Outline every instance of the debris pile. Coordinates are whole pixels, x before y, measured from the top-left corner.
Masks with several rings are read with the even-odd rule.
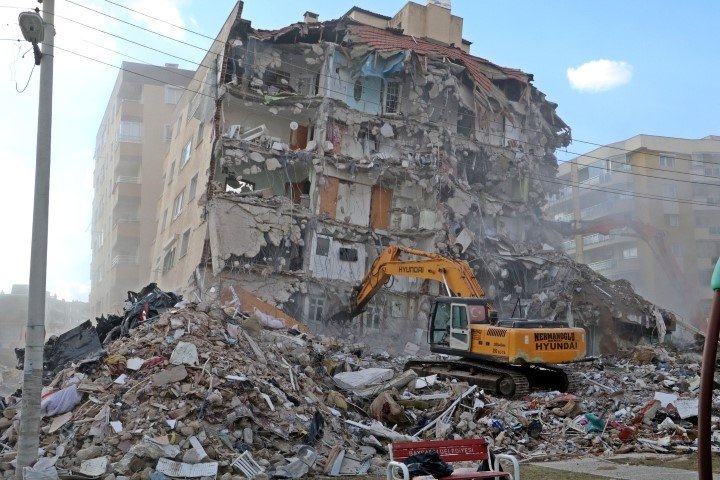
[[[103,355],[54,363],[57,371],[44,390],[41,446],[45,459],[34,468],[54,468],[62,478],[168,478],[189,477],[252,478],[261,476],[299,478],[308,475],[382,475],[387,461],[387,442],[425,438],[486,438],[496,452],[508,452],[525,459],[639,451],[672,452],[693,450],[695,444],[699,362],[686,354],[674,357],[661,348],[640,345],[626,358],[573,368],[581,383],[573,393],[535,392],[521,399],[489,397],[475,386],[434,376],[422,377],[401,367],[409,357],[391,357],[387,352],[373,352],[366,344],[346,344],[338,339],[301,332],[298,328],[270,328],[274,323],[238,308],[180,302],[177,306],[131,324],[127,335],[105,342]],[[19,396],[7,397],[0,419],[0,469],[5,477],[12,474],[19,419]],[[53,340],[54,349],[63,348],[62,340],[76,338],[71,335]]]

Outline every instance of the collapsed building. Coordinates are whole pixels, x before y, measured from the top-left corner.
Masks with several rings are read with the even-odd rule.
[[[248,291],[310,325],[318,326],[343,305],[376,256],[389,244],[398,244],[466,259],[502,316],[527,312],[534,303],[550,301],[553,307],[530,310],[588,326],[597,325],[593,306],[586,315],[572,316],[573,300],[581,291],[558,283],[568,269],[578,268],[566,255],[544,261],[528,253],[560,245],[561,238],[542,218],[541,209],[547,195],[557,191],[555,150],[570,143],[570,131],[528,73],[498,65],[469,53],[469,42],[462,39],[462,20],[439,1],[424,6],[410,2],[392,19],[355,7],[337,20],[319,22],[317,15],[307,11],[304,21],[274,31],[258,29],[242,16],[242,2],[237,3],[179,102],[165,166],[164,191],[158,209],[158,231],[155,241],[151,279],[194,300],[206,300],[231,285],[234,291]],[[372,300],[359,325],[364,333],[382,332],[382,337],[422,342],[422,333],[433,296],[445,294],[441,285],[411,278],[397,278]],[[649,303],[638,299],[632,312],[610,307],[606,334],[617,349],[616,324],[633,325],[634,337],[673,330],[674,318],[668,311],[655,312]],[[603,277],[586,272],[590,284]],[[410,338],[393,334],[411,331]]]

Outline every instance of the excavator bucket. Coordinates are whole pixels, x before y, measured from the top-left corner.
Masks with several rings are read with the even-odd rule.
[[[330,324],[336,324],[343,325],[348,323],[354,319],[354,318],[363,312],[360,310],[343,309],[327,318],[326,322]]]

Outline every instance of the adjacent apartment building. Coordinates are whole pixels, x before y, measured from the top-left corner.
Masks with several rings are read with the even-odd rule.
[[[567,223],[564,249],[577,260],[612,279],[625,279],[631,282],[638,292],[657,304],[674,310],[701,327],[708,312],[712,296],[709,284],[713,268],[720,254],[720,136],[710,136],[699,139],[686,139],[644,135],[638,136],[600,148],[559,166],[558,180],[563,184],[558,193],[551,196],[545,211],[548,218]]]
[[[205,300],[229,287],[251,292],[312,326],[347,304],[348,295],[381,250],[394,243],[472,260],[477,274],[492,296],[513,290],[514,285],[500,278],[499,246],[504,241],[530,244],[544,239],[537,216],[547,194],[553,190],[556,168],[555,149],[569,143],[569,128],[555,113],[556,107],[533,84],[533,75],[498,65],[469,53],[470,43],[462,38],[463,19],[452,14],[447,5],[432,1],[425,5],[409,2],[392,18],[355,7],[338,19],[320,22],[316,13],[306,12],[302,21],[273,31],[256,28],[242,16],[242,2],[233,10],[174,112],[172,139],[164,165],[164,193],[158,209],[151,277],[164,289],[174,289],[194,301]],[[362,323],[366,332],[382,332],[388,340],[392,331],[412,332],[423,327],[432,296],[445,293],[441,286],[411,278],[397,278],[369,305]]]
[[[170,141],[170,125],[174,109],[195,71],[179,69],[175,64],[156,66],[123,61],[96,138],[92,224],[92,248],[90,310],[93,316],[120,311],[128,290],[136,291],[144,286],[150,277],[149,264],[156,227],[156,205],[163,192],[162,166]]]

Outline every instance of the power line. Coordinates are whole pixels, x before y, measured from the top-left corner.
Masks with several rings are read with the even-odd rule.
[[[692,201],[693,200],[667,197],[658,195],[643,194],[626,190],[618,189],[596,187],[573,182],[567,182],[556,177],[551,177],[540,174],[535,174],[538,180],[566,186],[576,186],[583,189],[608,192],[609,193],[616,193],[641,198],[656,200],[660,200],[693,205],[717,208],[716,206],[710,206],[705,203]],[[55,46],[60,50],[66,51],[80,56],[84,58],[132,73],[137,73],[130,70],[110,64],[106,62],[59,47]],[[180,86],[176,87],[212,98],[212,96]],[[151,76],[138,74],[143,77],[160,82],[160,80]],[[263,113],[267,112],[245,105],[244,108],[257,111]],[[277,117],[292,121],[293,118],[280,115],[274,115]],[[477,142],[485,145],[492,146],[492,145],[481,142]]]
[[[174,38],[105,13],[70,0],[68,2],[96,13],[121,22],[162,37],[172,41],[176,41],[182,44],[188,45],[205,52],[208,51],[206,49]],[[67,19],[82,25],[95,30],[115,36],[121,39],[150,49],[199,66],[209,67],[201,63],[197,63],[156,49],[148,46],[81,23],[71,19]],[[111,3],[123,7],[136,13],[172,26],[218,42],[217,40],[203,34],[189,30],[166,21],[131,8],[123,6],[109,0],[105,0]],[[286,64],[293,66],[300,70],[315,74],[321,77],[331,78],[345,84],[349,85],[354,83],[340,78],[335,78],[293,63],[286,62]],[[609,159],[586,154],[582,154],[565,149],[564,151],[574,155],[606,161]],[[624,172],[626,173],[678,182],[682,180],[663,177],[656,177],[636,172]],[[578,139],[571,140],[598,146],[619,149],[619,147],[613,147],[609,145],[603,145]],[[676,170],[672,170],[673,173],[684,175],[705,177],[705,175],[688,172],[683,172]],[[517,127],[512,128],[517,128],[522,131],[546,134],[541,130],[529,129],[523,126]],[[679,160],[700,162],[715,165],[719,165],[717,163],[687,159],[679,157],[671,157]],[[637,165],[628,164],[649,170],[668,171],[660,168]],[[382,108],[383,104],[379,102],[366,101],[365,102]],[[437,123],[455,127],[458,125],[447,122],[437,121]],[[341,92],[335,91],[325,88],[326,91],[339,94],[346,95],[346,92]],[[489,123],[493,123],[497,125],[504,125],[504,123],[488,120]],[[255,52],[255,56],[261,56],[270,57],[266,54]],[[542,148],[545,146],[523,142],[528,145],[532,145]],[[382,89],[371,89],[369,90],[381,93]],[[574,163],[584,166],[586,165],[571,161],[566,161],[566,163]],[[444,107],[440,109],[443,113],[449,107]],[[648,154],[659,157],[664,155],[656,154]],[[693,183],[704,184],[700,182],[690,182]],[[632,150],[625,150],[631,153]]]
[[[133,23],[108,14],[76,2],[72,0],[66,0],[67,2],[96,13],[101,15],[135,27],[156,35],[169,39],[173,40],[184,45],[198,49],[206,53],[207,49],[178,39],[173,39],[173,38],[158,32],[156,32],[151,29],[146,28]]]
[[[197,35],[215,42],[222,43],[215,38],[199,32],[194,31],[140,11],[120,4],[111,0],[105,0],[107,2],[146,17],[190,33]],[[633,150],[626,149],[619,147],[573,138],[572,141],[601,147],[605,147],[629,152],[633,152]],[[319,73],[295,64],[290,64],[296,68],[304,70],[310,73]],[[525,131],[531,131],[537,133],[546,133],[540,130],[528,129],[524,127],[519,127]],[[574,155],[585,156],[589,158],[598,158],[573,152],[565,151]],[[693,160],[674,156],[670,158],[686,161],[693,161]],[[665,171],[667,170],[643,166],[637,166],[641,168],[651,169]],[[687,172],[673,171],[676,173],[694,175],[698,175]],[[715,165],[717,163],[694,160],[699,162]],[[336,79],[349,85],[351,82],[340,79]],[[123,22],[140,28],[147,29],[128,22]],[[178,41],[171,37],[163,35],[164,37],[174,41]],[[380,93],[381,89],[369,89],[373,91]],[[112,18],[116,18],[100,12],[97,12]],[[654,156],[664,156],[659,154],[648,154]],[[499,124],[501,123],[490,120],[491,123]],[[71,3],[78,4],[70,0],[67,0]],[[264,55],[262,54],[256,52],[256,55]],[[373,104],[381,106],[378,102]],[[333,92],[336,93],[345,93],[343,92]],[[152,32],[160,35],[158,32]],[[195,48],[201,48],[194,45]],[[320,76],[326,76],[321,73]],[[97,10],[89,9],[95,11]]]
[[[214,41],[212,42],[223,43],[215,38],[209,36],[202,33],[191,30],[181,26],[177,25],[165,20],[145,13],[121,4],[110,0],[104,0],[107,2],[122,8],[152,19],[168,25],[185,31],[196,35]]]
[[[565,180],[554,177],[548,177],[540,174],[535,174],[541,177],[545,177],[543,181],[569,186],[578,186],[578,188],[624,194],[644,198],[669,201],[679,203],[687,203],[700,206],[708,206],[707,204],[686,199],[682,199],[653,195],[639,194],[631,191],[605,188],[597,188],[587,185],[576,184],[572,182],[566,183],[557,183]],[[60,50],[65,51],[96,62],[121,70],[129,72],[154,81],[161,81],[161,80],[148,75],[141,74],[82,54],[56,46]],[[179,85],[171,85],[181,89],[215,99],[214,96]],[[244,108],[257,111],[264,114],[268,112],[244,105]],[[292,121],[292,118],[279,115],[273,115],[277,117]],[[476,143],[488,146],[494,145],[475,140]],[[718,186],[717,184],[701,183],[714,186]],[[626,174],[632,172],[622,172]],[[686,183],[695,183],[689,182],[683,181]]]

